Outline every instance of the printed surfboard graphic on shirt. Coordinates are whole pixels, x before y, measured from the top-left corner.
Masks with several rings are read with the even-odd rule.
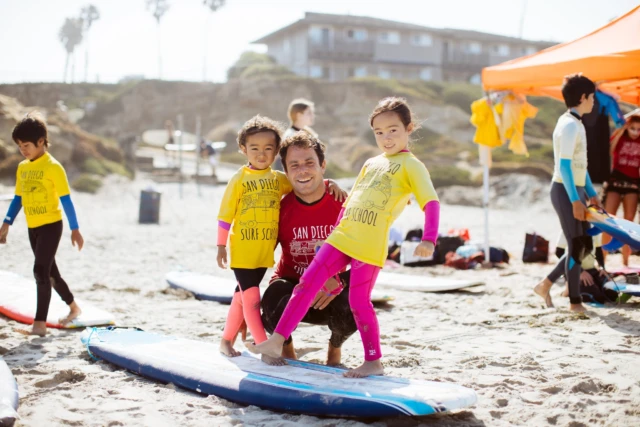
[[[360,193],[357,195],[365,209],[357,207],[346,208],[344,217],[354,221],[369,225],[376,226],[377,222],[378,213],[373,211],[385,211],[388,203],[392,195],[392,179],[389,174],[394,175],[400,170],[401,165],[397,163],[391,162],[387,165],[381,165],[379,168],[374,165],[368,167],[363,178],[354,191]]]
[[[384,210],[391,196],[391,179],[386,174],[372,181],[371,186],[364,191],[363,196],[367,197],[364,203],[365,207],[380,210]]]
[[[279,208],[278,197],[278,193],[270,194],[273,192],[266,192],[256,194],[244,195],[242,199],[242,209],[240,215],[240,225],[247,227],[254,227],[258,225],[277,227],[278,223]]]
[[[23,204],[28,215],[39,215],[46,214],[48,210],[47,206],[49,203],[48,192],[44,185],[41,182],[33,180],[29,180],[22,183],[22,196]]]

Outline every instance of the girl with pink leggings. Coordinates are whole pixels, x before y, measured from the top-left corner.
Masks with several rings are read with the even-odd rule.
[[[387,243],[390,226],[397,219],[413,194],[425,215],[425,226],[422,241],[415,250],[415,255],[425,257],[433,253],[437,237],[440,209],[438,199],[426,167],[408,149],[410,135],[416,129],[410,109],[404,99],[395,97],[382,99],[370,117],[369,121],[382,154],[368,160],[363,167],[344,206],[335,228],[301,278],[273,334],[267,341],[251,346],[250,350],[262,354],[265,362],[273,364],[280,354],[282,345],[305,315],[319,290],[329,295],[338,295],[342,288],[329,289],[325,286],[326,280],[338,274],[346,265],[351,264],[351,277],[349,301],[364,347],[364,363],[359,367],[344,373],[348,377],[360,377],[384,374],[381,357],[379,325],[370,298],[377,276],[387,257]]]

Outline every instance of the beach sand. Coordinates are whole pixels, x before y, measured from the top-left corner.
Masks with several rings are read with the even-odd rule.
[[[640,359],[640,298],[618,307],[590,308],[585,317],[567,312],[568,300],[560,297],[561,285],[552,290],[557,309],[543,309],[542,300],[532,293],[532,287],[551,270],[553,264],[522,264],[521,257],[525,233],[533,229],[554,243],[560,227],[548,202],[532,206],[515,206],[510,210],[492,210],[490,218],[491,244],[506,248],[512,255],[511,264],[502,269],[459,271],[442,266],[430,268],[399,268],[394,272],[486,281],[486,286],[460,292],[434,294],[392,291],[397,300],[378,311],[386,373],[398,377],[449,382],[472,388],[478,392],[478,403],[467,410],[418,419],[348,420],[275,413],[252,406],[247,407],[151,381],[106,363],[92,361],[81,343],[78,330],[53,330],[44,338],[26,338],[12,331],[18,324],[0,315],[0,351],[19,382],[21,401],[19,426],[174,426],[178,425],[209,426],[240,425],[263,426],[326,425],[335,426],[403,426],[426,425],[449,426],[594,426],[637,426],[640,422],[640,369],[634,368]],[[71,246],[69,230],[65,229],[57,259],[60,270],[77,297],[114,313],[120,325],[137,326],[145,330],[218,343],[229,306],[196,300],[182,292],[167,290],[164,274],[178,267],[232,278],[231,272],[216,268],[216,216],[224,187],[202,187],[200,197],[194,183],[184,184],[182,199],[177,184],[155,185],[162,193],[160,225],[138,225],[139,192],[153,183],[143,177],[132,182],[111,176],[97,195],[73,194],[85,245],[81,253]],[[7,245],[0,246],[0,268],[30,277],[33,259],[22,214],[11,229]],[[329,333],[327,328],[302,324],[293,335],[302,360],[324,362]],[[468,227],[473,239],[483,240],[484,218],[481,208],[442,206],[441,229]],[[362,362],[361,340],[356,333],[343,346],[343,364],[353,368]],[[407,227],[421,225],[420,213],[414,204],[407,209],[399,222]],[[611,256],[608,265],[620,264],[619,256]],[[0,211],[7,209],[8,202],[0,202]],[[0,186],[0,195],[13,189]]]

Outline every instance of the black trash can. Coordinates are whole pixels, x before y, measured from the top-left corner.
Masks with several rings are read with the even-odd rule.
[[[140,224],[159,224],[160,203],[161,193],[153,190],[142,190],[140,198],[139,221]]]

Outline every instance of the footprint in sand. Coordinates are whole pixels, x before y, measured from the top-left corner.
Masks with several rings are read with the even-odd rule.
[[[605,384],[599,381],[591,379],[581,381],[572,387],[571,391],[575,393],[580,393],[589,394],[593,395],[603,393],[611,393],[616,391],[617,387],[612,384]]]
[[[561,387],[555,386],[551,386],[546,388],[541,389],[541,391],[551,394],[556,394],[562,391],[563,390]]]
[[[86,378],[85,374],[80,372],[76,372],[72,370],[63,370],[56,374],[53,378],[39,381],[34,384],[36,387],[43,388],[50,388],[55,387],[63,383],[67,382],[72,383],[76,383],[82,381]]]

